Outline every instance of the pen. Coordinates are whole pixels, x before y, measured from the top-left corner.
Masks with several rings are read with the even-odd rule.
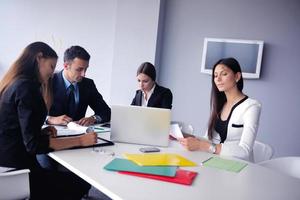
[[[96,127],[94,127],[94,129],[99,130],[104,130],[104,128]]]
[[[212,159],[214,157],[211,157],[205,160],[201,163],[202,165]]]

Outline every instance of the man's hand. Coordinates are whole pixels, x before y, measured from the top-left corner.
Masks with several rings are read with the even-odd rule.
[[[66,125],[73,120],[71,119],[73,118],[71,118],[66,115],[60,115],[62,116],[52,117],[54,116],[49,116],[47,120],[47,123],[53,125]]]
[[[77,123],[80,125],[84,126],[88,126],[94,124],[96,122],[96,118],[95,120],[91,115],[91,117],[87,117],[80,119]]]

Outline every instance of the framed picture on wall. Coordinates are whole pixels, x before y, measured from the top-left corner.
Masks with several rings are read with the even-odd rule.
[[[263,48],[264,42],[260,40],[243,40],[233,39],[211,38],[205,38],[204,41],[201,70],[202,73],[212,74],[212,70],[213,66],[216,62],[222,58],[232,57],[238,60],[241,66],[243,78],[254,79],[258,79],[260,76]]]

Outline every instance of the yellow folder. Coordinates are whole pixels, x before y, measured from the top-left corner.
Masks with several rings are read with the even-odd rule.
[[[124,155],[127,159],[132,161],[141,166],[197,166],[197,164],[181,156],[176,154],[164,153],[148,153],[146,154],[124,154]]]

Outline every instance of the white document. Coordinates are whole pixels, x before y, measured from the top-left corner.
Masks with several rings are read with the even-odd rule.
[[[55,127],[57,130],[57,136],[74,136],[84,134],[90,132],[102,133],[106,132],[110,132],[110,128],[104,127],[98,126],[100,125],[92,126],[83,126],[78,124],[74,122],[70,122],[66,125],[68,126],[55,126]]]
[[[67,126],[55,126],[55,127],[57,131],[57,136],[74,136],[84,134],[85,132],[78,131],[69,129]]]
[[[170,130],[169,134],[173,137],[177,139],[178,138],[184,138],[180,128],[178,124],[172,124],[171,123]]]
[[[93,132],[91,131],[93,131],[93,127],[83,126],[78,124],[74,122],[69,122],[67,125],[68,129],[76,131],[83,133]]]

